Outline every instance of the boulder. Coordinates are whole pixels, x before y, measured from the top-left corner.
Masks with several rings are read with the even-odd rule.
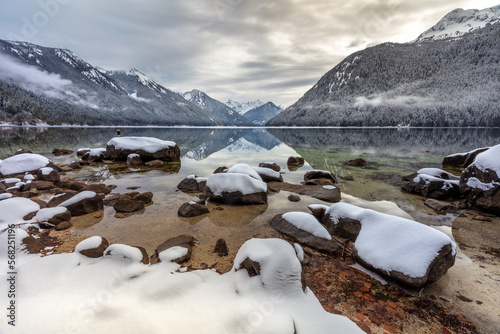
[[[461,196],[460,191],[458,178],[447,172],[434,168],[420,169],[417,173],[402,177],[403,181],[401,189],[407,192],[421,195],[425,197],[437,199],[457,198]]]
[[[477,155],[474,162],[469,165],[462,173],[459,182],[460,186],[460,190],[467,199],[469,203],[479,208],[500,216],[500,145],[497,145]]]
[[[108,258],[111,258],[115,260],[122,261],[149,264],[149,259],[146,250],[142,247],[136,246],[132,246],[120,244],[112,244],[106,248],[103,255]]]
[[[137,200],[127,199],[120,199],[114,203],[113,208],[118,212],[128,213],[138,211],[144,209],[145,205],[145,203],[141,201]]]
[[[225,240],[221,238],[222,239],[218,239],[214,248],[213,253],[217,253],[220,256],[227,256],[229,252],[229,250]]]
[[[277,215],[270,220],[269,225],[279,232],[292,238],[295,242],[315,249],[321,251],[329,253],[335,253],[339,247],[337,242],[332,238],[328,232],[318,221],[313,215],[301,212],[289,212],[289,213]]]
[[[283,182],[283,178],[281,174],[278,172],[272,169],[264,167],[253,167],[253,170],[256,171],[263,181],[267,183],[268,182]]]
[[[81,242],[75,247],[75,251],[87,257],[94,258],[98,258],[103,256],[104,252],[108,247],[109,243],[107,239],[99,236],[95,236],[86,239]]]
[[[361,158],[357,158],[348,161],[347,164],[352,166],[361,167],[365,166],[367,163],[367,161],[365,159]]]
[[[143,161],[160,160],[165,162],[174,161],[180,161],[180,150],[175,142],[161,140],[161,139],[150,137],[116,137],[107,142],[106,151],[108,157],[113,160],[118,160],[125,161],[130,154],[138,154]]]
[[[333,203],[341,201],[341,195],[340,191],[337,187],[329,185],[324,186],[320,185],[298,185],[292,184],[285,182],[269,182],[268,186],[271,191],[286,191],[293,192],[300,195],[304,195],[312,197],[328,202]]]
[[[50,181],[33,181],[24,189],[27,190],[31,189],[42,190],[47,190],[52,189],[56,187],[54,183]]]
[[[304,175],[304,181],[308,182],[307,181],[319,179],[326,179],[330,180],[334,183],[338,182],[337,181],[336,178],[331,172],[322,170],[311,170]]]
[[[268,168],[269,168],[277,172],[279,172],[281,171],[281,167],[277,164],[273,162],[265,162],[263,163],[259,163],[259,167]]]
[[[103,209],[103,197],[91,191],[83,191],[73,196],[67,200],[58,205],[60,207],[66,207],[70,211],[72,216],[78,216],[88,214]]]
[[[79,191],[92,191],[96,193],[101,194],[107,195],[107,194],[111,193],[112,190],[106,185],[104,184],[90,184],[85,186]]]
[[[180,190],[184,192],[204,192],[207,179],[208,178],[197,177],[199,176],[193,175],[189,175],[178,184],[177,187]]]
[[[442,165],[445,166],[450,166],[466,168],[467,167],[474,162],[475,159],[477,155],[488,150],[490,148],[488,147],[486,148],[479,148],[469,152],[462,153],[458,153],[446,156],[443,160]]]
[[[50,198],[50,199],[46,205],[46,207],[55,207],[74,196],[79,192],[72,190],[65,190],[64,192],[56,194]]]
[[[60,231],[68,229],[74,225],[71,222],[67,221],[63,221],[54,227],[54,228],[56,231]]]
[[[209,213],[210,212],[206,206],[195,202],[187,202],[182,204],[180,208],[178,210],[178,215],[181,217],[189,218],[198,216]]]
[[[213,174],[208,178],[205,189],[205,194],[211,201],[232,204],[240,204],[244,205],[249,204],[263,204],[267,203],[267,185],[262,181],[256,179],[246,174],[234,173],[221,173],[219,174]]]
[[[46,227],[50,228],[58,225],[64,221],[69,221],[71,218],[71,213],[67,208],[63,207],[53,207],[51,208],[46,208],[39,210],[36,214],[32,219],[34,222],[38,222],[41,227]],[[43,224],[47,222],[49,224]]]
[[[175,262],[179,264],[189,260],[191,256],[192,252],[192,248],[194,245],[194,238],[189,235],[181,235],[174,238],[169,239],[160,245],[155,249],[155,253],[154,257],[161,261],[161,259]],[[179,247],[173,251],[169,254],[164,252],[165,257],[161,256],[160,257],[161,253],[173,248],[174,247]],[[178,249],[179,248],[184,248],[188,251],[185,253]]]
[[[353,242],[353,255],[357,261],[367,267],[413,287],[420,287],[427,283],[437,281],[454,264],[456,252],[456,245],[447,235],[431,227],[407,219],[357,207],[346,203],[335,203],[327,210],[323,218],[323,223],[332,235],[349,239]]]
[[[65,149],[56,148],[54,149],[53,149],[52,153],[54,156],[69,155],[73,153],[74,152],[73,150]]]
[[[132,200],[136,200],[144,202],[144,204],[148,204],[152,202],[153,194],[152,192],[144,192],[132,196],[131,198]]]
[[[291,194],[288,196],[288,200],[292,202],[298,202],[302,199],[298,196],[293,194]]]
[[[40,168],[37,173],[36,179],[39,181],[59,182],[60,180],[60,176],[58,172],[57,171],[50,167],[43,167],[45,168]]]
[[[9,177],[18,175],[28,173],[32,174],[37,172],[40,168],[47,167],[51,167],[56,170],[58,170],[57,166],[45,157],[37,154],[27,153],[20,153],[22,154],[17,154],[2,161],[0,165],[0,177]]]
[[[298,169],[303,166],[305,162],[303,158],[302,157],[298,157],[290,156],[287,161],[287,166],[290,171],[293,171]]]
[[[152,160],[145,163],[146,166],[154,168],[158,168],[164,166],[165,164],[165,162],[159,159],[155,159],[157,160]]]

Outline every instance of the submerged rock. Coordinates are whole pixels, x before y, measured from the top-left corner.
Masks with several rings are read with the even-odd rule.
[[[139,200],[125,199],[119,199],[113,204],[113,208],[118,212],[127,213],[135,212],[141,210],[145,208],[145,206],[144,202]]]
[[[178,210],[178,216],[188,218],[198,216],[209,213],[210,212],[206,206],[195,202],[187,202],[182,204],[180,208]]]

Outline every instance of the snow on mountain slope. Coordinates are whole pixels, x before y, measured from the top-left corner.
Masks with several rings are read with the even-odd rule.
[[[263,105],[264,103],[259,100],[246,102],[240,102],[229,99],[225,104],[242,115],[248,111],[254,109]]]
[[[256,108],[250,110],[243,115],[246,118],[256,125],[264,126],[268,121],[276,116],[280,113],[282,109],[274,104],[273,102],[268,102]]]
[[[494,7],[483,9],[484,10],[472,9],[464,10],[460,8],[452,11],[445,16],[434,26],[420,35],[414,42],[422,42],[434,40],[439,40],[456,37],[460,37],[467,33],[483,28],[488,24],[492,24],[500,22],[500,5]]]

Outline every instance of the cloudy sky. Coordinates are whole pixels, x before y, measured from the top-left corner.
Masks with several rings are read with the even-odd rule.
[[[197,88],[222,101],[229,99],[244,101],[259,99],[287,106],[302,96],[320,77],[348,55],[358,50],[383,42],[405,42],[415,39],[419,34],[433,25],[448,12],[456,8],[484,8],[498,5],[500,0],[424,0],[418,1],[344,0],[91,0],[0,0],[0,39],[23,40],[44,46],[68,48],[92,64],[108,69],[138,69],[166,87],[179,91],[185,91]]]

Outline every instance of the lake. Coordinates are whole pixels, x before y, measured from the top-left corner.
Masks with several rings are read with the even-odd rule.
[[[457,215],[440,215],[425,206],[423,197],[405,193],[400,190],[401,176],[411,174],[424,167],[440,167],[444,156],[500,143],[500,128],[424,128],[420,129],[370,128],[142,128],[120,127],[121,136],[148,136],[176,142],[181,150],[181,161],[159,169],[130,169],[123,164],[95,164],[78,171],[68,172],[66,176],[87,182],[99,182],[116,185],[115,193],[127,193],[130,187],[139,187],[138,191],[151,191],[154,195],[152,204],[134,214],[119,214],[111,207],[105,207],[104,212],[72,218],[73,228],[55,234],[66,241],[58,252],[71,251],[79,240],[95,235],[106,237],[110,242],[141,246],[151,255],[156,247],[169,238],[182,234],[193,234],[197,243],[189,265],[195,268],[211,265],[223,272],[230,270],[235,253],[245,241],[253,237],[279,237],[278,233],[268,226],[268,221],[277,214],[292,211],[309,212],[307,206],[311,204],[329,204],[304,195],[298,203],[290,202],[286,191],[270,194],[267,204],[242,207],[207,203],[210,213],[201,217],[179,218],[176,211],[185,202],[198,199],[195,195],[181,192],[176,189],[178,182],[192,174],[208,178],[217,167],[245,163],[255,167],[262,162],[275,162],[282,167],[284,181],[299,184],[306,172],[315,169],[328,170],[337,175],[343,200],[354,204],[365,205],[370,201],[389,201],[421,223],[434,226],[452,236],[452,226]],[[56,157],[51,153],[54,148],[72,149],[105,147],[108,140],[117,135],[117,128],[33,128],[8,127],[0,129],[0,159],[5,159],[21,147],[46,156],[56,163],[67,163],[77,159],[76,154]],[[498,285],[484,269],[459,252],[455,266],[440,281],[426,288],[426,293],[453,301],[459,288],[463,294],[474,295],[490,308],[479,309],[470,303],[468,313],[480,320],[489,319],[499,311],[495,301],[499,296]],[[218,238],[225,238],[231,254],[223,259],[212,252]],[[286,162],[291,155],[305,158],[305,165],[297,170],[288,170]],[[368,164],[363,168],[346,165],[347,161],[359,157],[367,160]],[[41,199],[48,200],[52,194],[44,194]],[[457,175],[461,171],[451,169]]]

